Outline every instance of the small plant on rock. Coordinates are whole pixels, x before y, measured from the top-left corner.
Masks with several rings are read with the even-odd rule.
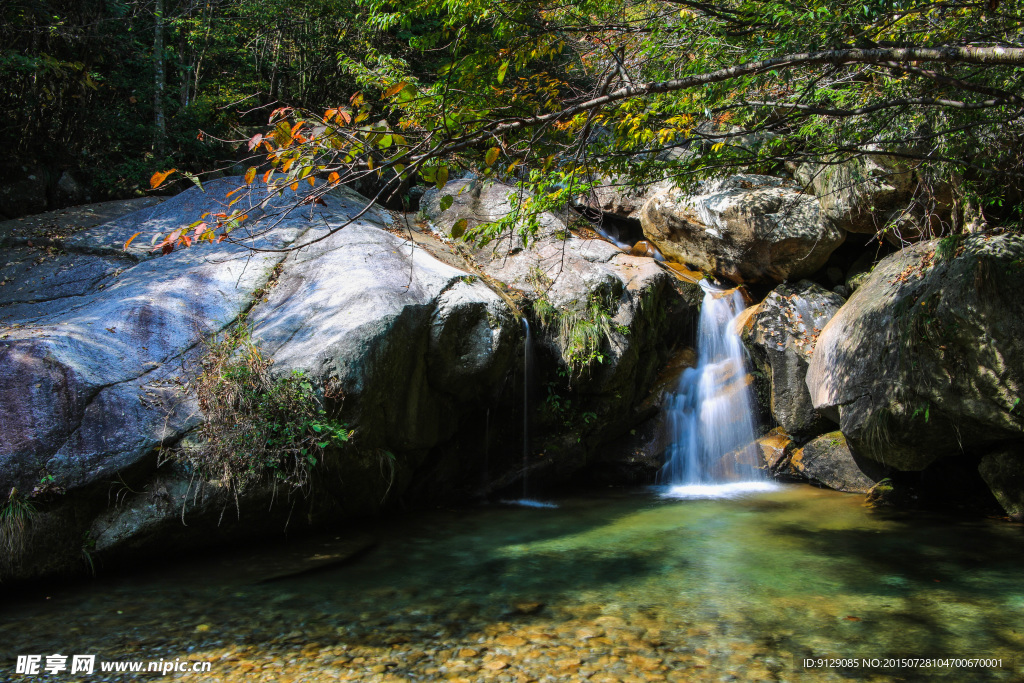
[[[300,370],[275,378],[270,372],[272,361],[251,340],[248,327],[243,323],[224,337],[211,343],[200,372],[194,381],[200,407],[206,419],[198,431],[196,444],[179,448],[173,455],[204,479],[218,481],[237,493],[270,475],[296,489],[308,486],[311,470],[322,459],[325,449],[348,442],[353,432],[329,415],[312,384]]]
[[[5,503],[0,508],[0,552],[8,562],[13,561],[24,549],[31,522],[37,511],[35,505],[20,494],[17,488],[12,488]]]

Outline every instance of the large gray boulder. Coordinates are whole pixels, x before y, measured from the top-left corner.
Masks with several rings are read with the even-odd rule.
[[[797,283],[779,285],[760,303],[745,312],[738,322],[742,325],[740,332],[755,362],[768,380],[769,409],[774,419],[789,434],[797,435],[812,432],[821,424],[820,416],[813,406],[806,384],[806,372],[820,332],[844,303],[842,297],[808,280],[803,280]]]
[[[580,322],[603,324],[604,342],[600,349],[600,360],[592,359],[582,380],[592,393],[615,393],[628,404],[642,385],[652,378],[658,359],[654,349],[658,341],[658,312],[672,300],[679,302],[672,279],[653,258],[628,254],[606,240],[577,237],[568,227],[578,216],[570,209],[560,213],[544,212],[537,216],[537,237],[525,244],[519,236],[505,236],[482,246],[467,244],[462,247],[475,267],[487,277],[522,293],[536,311],[558,310],[554,328]],[[430,189],[423,197],[421,207],[433,225],[445,235],[451,235],[453,226],[465,219],[468,229],[504,218],[516,210],[510,198],[515,196],[516,188],[500,183],[468,179],[448,183],[443,190]],[[572,364],[572,339],[556,330],[545,338],[566,361]],[[697,285],[679,285],[689,289],[688,307],[700,300]],[[440,205],[443,195],[453,196],[453,204],[442,212]]]
[[[778,178],[756,175],[738,175],[702,184],[696,194],[690,195],[675,187],[665,187],[651,196],[641,209],[640,218],[645,235],[669,258],[738,283],[784,281],[808,276],[823,266],[832,252],[843,242],[846,234],[843,230],[821,220],[819,205],[816,197],[802,193],[792,184]]]
[[[478,451],[459,441],[463,433],[479,446],[478,428],[516,358],[521,329],[506,303],[474,275],[437,260],[392,231],[390,215],[375,210],[350,223],[367,201],[349,190],[330,193],[319,203],[299,203],[294,193],[268,197],[259,185],[241,203],[262,226],[240,245],[197,246],[154,257],[147,237],[186,225],[227,202],[223,196],[242,181],[227,178],[82,232],[65,241],[66,254],[54,254],[29,271],[17,264],[5,271],[0,314],[0,491],[38,492],[49,501],[34,523],[42,542],[23,562],[6,563],[3,573],[22,577],[55,570],[60,561],[80,561],[80,549],[44,529],[66,529],[79,539],[91,537],[94,551],[112,552],[147,539],[187,536],[192,545],[219,523],[228,502],[250,511],[267,507],[233,499],[221,486],[205,484],[178,467],[159,466],[155,450],[178,442],[203,420],[191,380],[206,350],[205,339],[244,320],[278,377],[301,371],[318,393],[342,402],[341,418],[355,430],[354,446],[334,471],[341,489],[334,492],[349,512],[371,512],[390,491],[397,494],[417,480],[436,486],[440,472],[456,477]],[[274,490],[254,488],[249,496],[264,503],[274,500]],[[207,523],[180,529],[182,518],[193,520],[203,514]],[[311,242],[297,251],[252,251],[248,248],[276,249]],[[123,243],[139,230],[143,232],[125,253]],[[428,466],[434,474],[412,477],[416,469]]]
[[[917,240],[930,227],[941,233],[940,226],[949,222],[953,198],[947,183],[932,187],[913,163],[896,157],[876,156],[863,156],[833,164],[800,164],[794,170],[794,177],[818,198],[824,219],[835,227],[849,232],[874,234],[888,228],[886,236],[895,243]]]
[[[919,243],[884,259],[821,332],[806,375],[813,406],[836,420],[858,454],[901,470],[921,470],[939,458],[982,453],[998,447],[1024,443],[1024,411],[1019,402],[1024,381],[1024,298],[1024,237],[1014,234],[980,234]]]

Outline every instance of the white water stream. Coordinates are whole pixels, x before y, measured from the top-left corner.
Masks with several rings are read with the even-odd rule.
[[[747,370],[746,353],[733,322],[746,305],[739,290],[719,290],[702,280],[701,286],[705,291],[698,327],[697,352],[697,367],[685,369],[676,392],[667,402],[667,417],[671,440],[661,480],[670,487],[665,495],[682,498],[728,497],[774,488],[758,467],[756,449],[750,445],[756,437],[755,420]]]

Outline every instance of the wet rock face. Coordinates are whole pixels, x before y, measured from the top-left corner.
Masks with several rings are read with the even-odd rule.
[[[763,436],[756,440],[755,444],[760,453],[764,468],[774,476],[784,476],[790,474],[788,470],[789,462],[795,446],[790,436],[782,428],[776,427]]]
[[[1024,520],[1024,448],[1012,448],[997,451],[984,456],[979,465],[979,472],[993,494],[999,503],[1012,520],[1020,522]]]
[[[841,297],[810,281],[804,280],[797,283],[778,285],[762,302],[746,312],[741,320],[741,335],[755,362],[769,379],[770,410],[773,417],[786,432],[796,435],[811,433],[821,425],[821,417],[814,407],[806,385],[806,371],[821,330],[844,303]]]
[[[793,453],[788,466],[793,472],[811,481],[839,491],[866,493],[879,481],[885,477],[886,471],[880,464],[857,456],[851,451],[848,443],[842,432],[835,431],[817,437]]]
[[[676,187],[665,187],[654,193],[641,208],[640,217],[644,233],[668,257],[738,283],[783,281],[807,276],[822,267],[830,255],[844,240],[846,232],[821,220],[819,204],[815,197],[804,194],[781,179],[756,175],[738,175],[701,185],[698,195],[686,195]]]
[[[981,234],[918,244],[885,258],[821,332],[808,368],[807,383],[814,407],[836,419],[858,454],[901,470],[920,471],[939,458],[983,453],[1001,445],[1024,442],[1024,414],[1019,399],[1024,382],[1024,298],[1024,237],[1012,234]]]

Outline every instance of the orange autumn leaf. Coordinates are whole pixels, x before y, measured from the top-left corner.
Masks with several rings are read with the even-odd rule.
[[[131,236],[124,244],[123,246],[123,250],[127,251],[128,248],[132,241],[141,234],[141,232],[137,232]]]
[[[383,94],[383,99],[388,99],[399,93],[407,86],[407,82],[403,81],[392,86],[386,90]]]
[[[161,172],[157,172],[153,174],[150,180],[151,189],[155,189],[164,183],[167,178],[178,170],[173,168],[169,170]]]
[[[340,180],[340,175],[336,172],[332,172],[328,177],[328,179],[331,184],[337,184]]]

